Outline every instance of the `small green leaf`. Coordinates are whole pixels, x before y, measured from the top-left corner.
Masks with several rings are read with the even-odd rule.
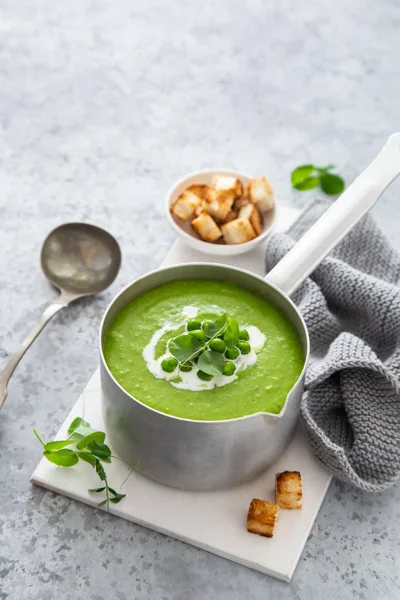
[[[342,193],[345,187],[345,182],[340,176],[328,173],[326,173],[320,176],[320,184],[322,189],[326,194],[331,195],[337,195]]]
[[[109,501],[114,504],[116,504],[120,502],[126,495],[122,495],[122,494],[116,497],[110,498]]]
[[[76,443],[72,440],[58,440],[60,441],[55,441],[49,442],[44,445],[44,450],[50,452],[61,449],[68,445],[70,445]]]
[[[45,451],[44,450],[43,455],[51,462],[59,466],[66,467],[71,467],[77,464],[79,460],[77,454],[73,450],[69,449],[62,449],[53,452]]]
[[[87,490],[91,493],[100,493],[106,490],[106,487],[99,487],[101,488],[89,489]]]
[[[219,375],[223,374],[224,364],[225,361],[223,355],[217,352],[213,351],[207,350],[200,355],[199,360],[197,364],[198,369],[212,376]]]
[[[99,459],[93,455],[90,451],[84,450],[77,452],[78,457],[92,466],[95,467]]]
[[[95,456],[104,461],[110,462],[111,452],[110,448],[106,444],[97,442],[98,441],[94,440],[87,445],[87,449]]]
[[[219,317],[214,321],[207,321],[204,326],[204,332],[206,337],[210,339],[214,337],[218,334],[222,333],[227,324],[228,319],[228,315],[225,313]]]
[[[223,339],[227,347],[232,347],[236,346],[239,340],[239,326],[237,320],[231,317],[228,320],[228,325],[224,335]]]
[[[202,347],[202,343],[190,334],[184,334],[175,338],[170,341],[168,347],[171,354],[177,358],[179,362],[184,362],[198,352]]]
[[[293,186],[296,187],[305,180],[311,177],[315,169],[314,165],[310,164],[305,164],[307,165],[302,165],[293,170],[291,174],[291,181]]]
[[[320,182],[320,181],[319,177],[308,177],[294,185],[295,188],[300,191],[304,191],[312,189],[318,186]]]
[[[98,475],[101,481],[106,481],[107,477],[106,478],[106,473],[99,459],[96,459],[95,468],[96,472]]]
[[[99,508],[103,506],[108,503],[108,499],[106,499],[102,501],[98,504],[97,503],[97,508]]]
[[[126,494],[122,494],[118,493],[112,488],[109,487],[109,492],[113,494],[118,501],[119,502],[122,498],[126,497]]]
[[[91,427],[90,424],[79,417],[78,417],[73,420],[68,429],[68,435],[74,435],[82,437],[85,437],[90,434],[97,431]]]
[[[95,432],[91,433],[79,441],[76,445],[77,449],[82,449],[86,447],[91,443],[89,442],[95,441],[101,444],[104,443],[105,437],[105,433],[100,431],[93,431]]]

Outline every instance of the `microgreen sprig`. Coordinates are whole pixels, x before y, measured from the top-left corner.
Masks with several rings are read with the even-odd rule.
[[[343,178],[336,174],[331,173],[330,171],[335,168],[334,165],[328,165],[324,167],[318,167],[312,164],[298,166],[291,174],[291,183],[295,189],[302,191],[313,189],[319,185],[326,195],[338,195],[345,189],[345,183]]]
[[[64,440],[58,440],[45,443],[35,428],[33,432],[43,447],[43,456],[50,462],[58,466],[65,467],[71,467],[76,465],[81,460],[89,464],[93,467],[100,479],[103,485],[98,488],[94,488],[87,490],[91,493],[105,493],[105,498],[98,504],[98,508],[105,505],[108,512],[110,503],[115,504],[119,503],[126,495],[118,493],[112,488],[109,485],[106,473],[102,463],[111,463],[112,458],[123,460],[119,457],[113,456],[111,450],[105,443],[105,433],[92,428],[89,423],[85,421],[82,418],[78,417],[73,420],[68,429],[68,438]],[[67,448],[67,446],[74,446],[74,448]]]
[[[163,369],[168,372],[173,371],[177,365],[181,371],[191,370],[192,361],[197,360],[198,376],[207,381],[218,375],[227,374],[232,375],[236,367],[231,362],[228,367],[224,357],[225,349],[229,350],[240,344],[240,335],[239,326],[236,319],[225,313],[214,321],[208,320],[201,323],[197,320],[189,321],[187,327],[188,332],[170,340],[168,349],[174,358],[164,359],[162,363]],[[249,334],[245,332],[247,339]]]

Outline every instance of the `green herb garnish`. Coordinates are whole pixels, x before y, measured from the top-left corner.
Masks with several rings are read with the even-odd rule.
[[[294,188],[301,191],[311,190],[319,185],[324,192],[329,195],[337,195],[343,192],[345,185],[345,181],[338,175],[329,172],[334,169],[334,165],[328,165],[324,167],[318,167],[311,164],[307,164],[297,167],[291,174],[291,182]]]
[[[210,381],[214,376],[223,375],[231,375],[235,372],[236,368],[232,362],[227,363],[227,359],[233,360],[237,358],[241,352],[245,354],[251,351],[250,344],[243,339],[249,338],[247,330],[240,330],[237,320],[225,313],[214,320],[206,320],[202,323],[197,319],[190,319],[187,324],[187,333],[171,339],[168,345],[168,349],[172,356],[163,359],[161,365],[164,371],[172,373],[178,365],[178,369],[184,372],[190,371],[193,367],[197,367],[197,376],[204,381]]]
[[[112,455],[111,450],[105,443],[105,433],[92,428],[89,423],[85,421],[82,418],[78,417],[72,421],[68,429],[68,439],[53,441],[45,443],[35,429],[33,431],[39,441],[43,447],[43,456],[50,462],[58,466],[65,467],[71,467],[77,465],[80,459],[91,465],[95,470],[104,486],[94,489],[88,489],[92,493],[105,493],[105,498],[98,504],[98,508],[105,505],[108,511],[110,502],[117,505],[126,495],[118,493],[109,486],[106,473],[101,462],[110,463],[112,458],[124,460],[120,458]],[[74,448],[66,448],[66,446],[74,446]]]

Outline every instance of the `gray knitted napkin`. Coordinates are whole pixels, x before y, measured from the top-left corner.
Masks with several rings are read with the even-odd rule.
[[[335,476],[364,490],[380,491],[392,485],[400,474],[400,257],[393,249],[372,218],[367,215],[292,296],[308,326],[311,342],[311,357],[306,376],[306,391],[302,400],[301,412],[313,451]],[[329,202],[321,201],[315,203],[303,213],[287,234],[275,234],[271,236],[267,247],[266,264],[268,272],[329,206]]]

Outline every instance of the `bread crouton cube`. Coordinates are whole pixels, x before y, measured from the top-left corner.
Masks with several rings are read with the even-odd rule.
[[[220,229],[211,216],[207,212],[203,211],[198,217],[193,220],[191,224],[193,228],[202,239],[207,242],[214,242],[220,238],[222,234]]]
[[[217,191],[219,195],[224,196],[232,196],[234,200],[241,197],[243,193],[243,185],[239,179],[231,176],[215,175],[212,180],[212,187]]]
[[[239,216],[238,212],[232,209],[231,209],[229,213],[227,215],[224,220],[225,223],[227,223],[234,220]]]
[[[200,198],[200,200],[204,200],[205,199],[208,186],[203,184],[192,184],[185,190],[194,194]]]
[[[296,471],[290,472],[289,470],[281,473],[276,474],[276,502],[280,507],[288,509],[298,509],[302,508],[302,481],[300,472]]]
[[[272,537],[273,535],[279,512],[279,505],[266,501],[258,499],[253,499],[250,504],[247,519],[247,530],[252,533],[258,534],[267,537]]]
[[[193,218],[199,217],[202,212],[205,211],[206,211],[206,202],[203,200],[201,200],[199,205],[195,208],[193,215]]]
[[[257,208],[252,204],[247,205],[242,207],[239,212],[239,218],[248,219],[258,237],[262,232],[262,226],[263,224],[261,215]]]
[[[255,232],[251,224],[247,219],[238,218],[234,220],[221,226],[221,230],[224,237],[225,242],[228,244],[239,244],[247,242],[257,237]]]
[[[274,205],[273,189],[268,181],[265,177],[260,177],[250,181],[248,191],[250,201],[257,207],[259,211],[266,212],[272,209]]]
[[[173,204],[170,209],[173,214],[181,220],[186,221],[190,220],[193,217],[194,211],[199,205],[201,202],[200,198],[195,194],[186,190],[177,198],[177,199]]]
[[[227,195],[228,196],[221,195],[218,191],[213,188],[208,188],[206,195],[205,206],[205,210],[213,217],[223,222],[230,211],[234,200],[233,196]]]
[[[251,204],[251,202],[248,196],[247,195],[243,195],[242,197],[235,200],[232,208],[237,211],[238,211],[245,206]]]

